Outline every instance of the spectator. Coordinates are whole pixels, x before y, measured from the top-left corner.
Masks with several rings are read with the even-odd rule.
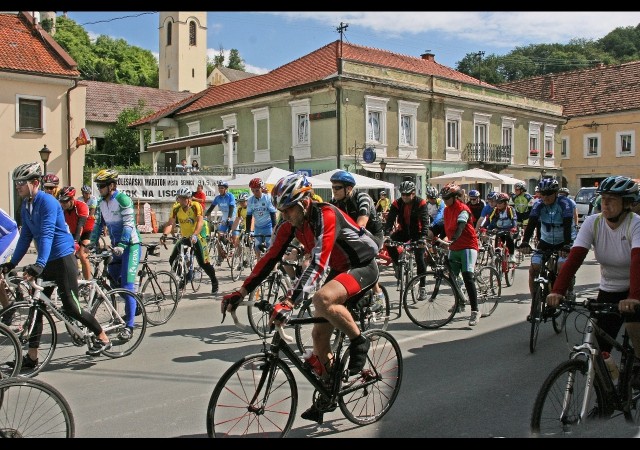
[[[197,160],[193,160],[191,164],[191,169],[190,169],[192,174],[194,173],[198,173],[200,169],[199,166],[199,164]]]

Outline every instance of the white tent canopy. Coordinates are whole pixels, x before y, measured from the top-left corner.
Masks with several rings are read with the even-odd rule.
[[[443,175],[431,178],[430,183],[445,184],[453,182],[460,184],[492,183],[494,185],[499,185],[503,184],[508,185],[523,181],[509,176],[499,174],[482,169],[476,168],[467,170]]]
[[[393,202],[395,194],[394,190],[396,186],[392,183],[368,177],[353,173],[351,173],[356,182],[355,189],[386,189],[389,193],[389,197]],[[312,178],[325,180],[330,183],[330,177],[341,169],[335,169],[333,170],[316,175]]]
[[[227,180],[229,187],[248,187],[250,180],[254,178],[261,178],[270,189],[274,185],[283,177],[294,172],[274,167],[251,174],[242,174],[233,179]],[[307,177],[312,184],[314,188],[331,188],[331,182],[315,177]]]

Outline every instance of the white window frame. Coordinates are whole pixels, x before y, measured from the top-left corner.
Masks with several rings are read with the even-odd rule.
[[[601,133],[589,133],[583,135],[583,154],[584,158],[597,158],[601,156],[601,148],[602,142]],[[592,140],[596,140],[596,153],[590,153],[590,144]]]
[[[387,150],[387,132],[386,128],[387,116],[387,105],[389,100],[390,99],[365,95],[365,113],[366,145],[367,147],[372,146],[376,148],[376,152],[382,157],[386,156]],[[377,113],[378,117],[379,137],[377,140],[372,138],[372,133],[370,122],[370,117],[371,113]]]
[[[188,128],[189,136],[200,134],[200,121],[190,122],[186,124]],[[196,146],[197,147],[190,147],[188,158],[188,162],[191,163],[192,159],[197,159],[201,164],[200,157],[200,148]]]
[[[490,127],[490,123],[491,115],[483,113],[474,113],[474,144],[483,144],[488,145],[490,141],[490,135],[489,137]]]
[[[555,125],[545,124],[544,129],[544,156],[543,160],[546,167],[553,167],[555,164],[555,131],[556,127]],[[552,152],[550,157],[546,156],[548,151]]]
[[[233,128],[237,130],[237,113],[225,115],[224,114],[221,118],[223,125],[223,129]],[[233,155],[233,159],[234,167],[238,162],[238,156],[237,141],[234,140],[232,149]],[[223,165],[228,167],[228,157],[225,150],[223,153]]]
[[[516,118],[504,117],[502,118],[501,135],[501,146],[509,146],[511,150],[510,155],[510,163],[513,164],[515,163],[515,157],[514,138]]]
[[[270,120],[269,107],[264,107],[262,108],[252,109],[254,130],[254,162],[271,162],[270,153]],[[257,123],[261,120],[266,120],[267,127],[267,148],[262,149],[258,148],[258,130]]]
[[[542,161],[544,156],[544,149],[540,145],[540,133],[542,129],[542,123],[538,122],[531,121],[529,122],[528,141],[527,156],[528,154],[528,165],[533,166],[540,166],[540,161]],[[534,149],[538,149],[538,154],[533,156],[529,153]]]
[[[624,131],[616,132],[616,157],[634,157],[636,153],[635,150],[636,143],[634,130],[630,130],[628,131]],[[630,151],[624,152],[622,146],[622,142],[623,138],[628,138],[630,142]]]
[[[564,159],[570,159],[570,136],[566,136],[561,138],[561,158]]]
[[[310,99],[303,99],[289,102],[291,110],[292,136],[292,155],[297,159],[307,159],[311,158],[311,147],[310,142],[311,138],[310,119]]]
[[[46,97],[26,95],[20,94],[16,94],[16,98],[15,109],[16,113],[15,120],[15,129],[16,133],[40,133],[45,134],[47,129],[46,126]],[[20,125],[20,100],[32,100],[40,102],[40,115],[42,128],[33,130],[21,130]]]
[[[399,142],[398,146],[399,158],[408,159],[417,159],[417,114],[419,103],[403,101],[401,99],[398,103],[398,122]],[[405,124],[408,124],[409,130],[407,135],[405,127]],[[403,123],[403,118],[405,119]]]
[[[445,136],[446,141],[445,144],[445,160],[453,161],[457,161],[461,160],[461,127],[463,110],[447,108],[445,110],[446,125]]]

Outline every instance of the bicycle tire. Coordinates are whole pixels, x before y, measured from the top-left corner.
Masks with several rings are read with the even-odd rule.
[[[0,378],[17,377],[21,369],[22,361],[22,346],[15,333],[10,329],[11,328],[0,321]]]
[[[477,294],[478,309],[481,313],[481,317],[488,317],[495,311],[501,299],[501,284],[499,275],[493,266],[483,266],[476,271],[475,275],[475,279]]]
[[[38,363],[34,368],[25,368],[23,362],[19,376],[22,377],[32,377],[39,373],[48,365],[52,358],[57,345],[57,330],[55,322],[51,314],[44,306],[38,305],[31,306],[25,301],[16,301],[10,306],[4,309],[0,314],[0,322],[7,324],[9,316],[12,319],[9,325],[10,329],[15,333],[22,347],[23,354],[27,352],[29,348],[29,341],[38,338],[39,344],[37,357]],[[42,329],[37,333],[31,324],[39,313],[42,317]]]
[[[384,299],[380,307],[382,308],[378,311],[372,311],[372,307],[375,301],[375,294],[371,288],[365,295],[369,298],[369,305],[360,308],[356,307],[352,308],[351,313],[360,330],[365,331],[371,329],[377,329],[386,330],[388,326],[391,310],[389,294],[385,286],[380,284]]]
[[[534,353],[536,348],[539,331],[543,318],[543,314],[545,301],[544,300],[545,296],[544,287],[542,284],[538,283],[535,288],[534,295],[532,299],[531,314],[530,320],[531,320],[529,345],[530,353]]]
[[[593,380],[593,390],[588,408],[589,412],[584,423],[578,419],[584,400],[588,366],[586,361],[581,359],[573,359],[562,362],[554,369],[544,381],[535,399],[530,425],[530,431],[534,437],[546,437],[559,436],[576,437],[576,430],[579,434],[579,428],[587,429],[589,420],[602,419],[607,418],[607,411],[611,412],[606,405],[604,390],[598,377]]]
[[[437,329],[451,322],[458,310],[459,302],[451,281],[440,274],[440,275],[430,271],[423,274],[415,276],[408,284],[403,296],[402,303],[405,311],[407,315],[413,323],[422,328],[429,329]],[[424,286],[428,297],[424,300],[420,300],[418,294],[420,287],[420,282],[423,277],[425,282]],[[410,303],[411,295],[416,299],[415,303]]]
[[[556,334],[560,334],[564,328],[566,323],[567,318],[569,313],[567,311],[563,311],[557,310],[557,312],[552,318],[552,322],[553,328]]]
[[[296,324],[294,326],[295,338],[297,347],[301,355],[305,354],[307,350],[312,350],[313,348],[311,333],[313,326],[312,324]],[[304,318],[313,317],[313,306],[311,300],[306,300],[301,306],[297,316],[299,318]],[[331,349],[334,353],[337,348],[340,335],[338,330],[334,328],[333,335],[333,339],[331,343]],[[346,335],[344,340],[348,342]]]
[[[209,256],[210,260],[213,265],[217,265],[218,259],[218,248],[217,244],[218,240],[215,236],[209,240],[208,249]]]
[[[0,437],[23,438],[73,438],[75,434],[75,425],[73,413],[68,403],[59,391],[49,384],[37,379],[14,378],[0,379]]]
[[[396,400],[401,387],[403,372],[403,361],[400,346],[390,333],[376,328],[363,333],[369,339],[370,345],[367,355],[367,361],[362,371],[349,381],[348,386],[338,397],[338,404],[344,416],[353,423],[360,425],[365,425],[379,421],[390,409]],[[349,349],[347,349],[341,361],[341,373],[347,378],[349,357]]]
[[[269,358],[264,354],[253,354],[245,357],[235,363],[224,373],[216,384],[207,407],[206,424],[208,437],[245,437],[252,438],[277,437],[281,438],[286,436],[290,430],[295,419],[298,400],[298,391],[296,382],[291,370],[283,360]]]
[[[175,275],[178,281],[178,288],[180,295],[180,299],[184,296],[186,289],[186,280],[184,274],[185,270],[183,268],[183,262],[182,255],[178,255],[171,266],[171,270]]]
[[[253,303],[264,301],[274,306],[280,299],[285,297],[287,292],[286,288],[281,282],[276,285],[277,277],[274,271],[273,276],[269,276],[252,291],[248,295],[250,302],[247,306],[247,314],[249,323],[254,332],[261,338],[272,335],[273,331],[269,324],[270,316],[269,312],[262,311],[258,308],[253,306]]]
[[[231,279],[234,281],[238,281],[240,278],[244,269],[245,256],[244,254],[245,250],[244,246],[240,244],[235,250],[233,255],[231,259]]]
[[[196,293],[199,291],[202,284],[204,270],[201,267],[197,266],[192,268],[191,275],[190,284],[193,292]]]
[[[505,275],[504,278],[506,286],[509,287],[513,285],[515,276],[516,264],[509,261],[510,254],[507,248],[505,246],[505,252],[502,263],[503,269]]]
[[[102,354],[111,358],[117,358],[130,355],[141,343],[146,331],[148,321],[144,305],[139,295],[123,288],[115,288],[105,293],[107,298],[99,298],[94,305],[91,312],[109,337],[112,345],[111,349],[103,351]],[[132,339],[121,339],[118,334],[124,329],[126,321],[125,319],[126,311],[124,295],[132,295],[136,302],[135,319]],[[114,318],[111,309],[104,304],[108,301],[115,309],[121,318]]]
[[[180,296],[178,287],[180,283],[174,273],[164,270],[149,272],[145,280],[139,293],[144,304],[147,316],[147,320],[150,325],[161,325],[167,323],[176,312]]]

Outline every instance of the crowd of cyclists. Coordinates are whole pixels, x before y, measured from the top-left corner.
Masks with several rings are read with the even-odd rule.
[[[313,324],[313,352],[328,372],[332,366],[331,334],[336,327],[349,337],[349,373],[361,371],[370,345],[344,304],[372,289],[378,302],[383,300],[376,255],[385,250],[391,258],[395,275],[399,277],[399,249],[390,242],[416,242],[413,251],[418,276],[427,272],[426,246],[435,244],[446,248],[454,278],[461,276],[471,309],[468,326],[476,326],[480,321],[474,275],[479,248],[479,235],[496,229],[496,238],[503,241],[513,259],[516,249],[530,255],[529,282],[531,293],[545,250],[559,250],[558,279],[548,299],[549,307],[556,307],[569,289],[569,282],[592,247],[602,270],[598,301],[618,301],[622,312],[629,312],[640,299],[640,278],[632,273],[640,265],[640,228],[638,184],[628,177],[609,176],[598,186],[602,212],[587,217],[581,227],[577,222],[576,204],[554,178],[542,178],[532,196],[523,182],[516,183],[513,193],[489,191],[484,200],[475,188],[467,192],[453,182],[439,190],[428,185],[424,199],[418,195],[414,181],[403,181],[398,187],[399,197],[390,202],[386,191],[380,191],[377,203],[366,191],[358,190],[352,173],[340,170],[331,177],[332,198],[326,203],[314,193],[312,185],[302,172],[285,176],[269,191],[261,178],[253,178],[248,185],[251,193],[243,192],[236,198],[225,181],[218,182],[218,193],[205,211],[206,198],[201,189],[180,188],[167,221],[160,226],[162,244],[178,225],[182,237],[171,251],[170,262],[176,258],[181,245],[192,245],[197,262],[210,279],[213,297],[222,291],[221,312],[234,311],[243,299],[272,272],[280,260],[291,258],[290,243],[305,253],[304,267],[286,296],[272,309],[271,324],[283,325],[306,295],[311,295],[315,313],[329,322]],[[60,186],[56,175],[42,175],[39,163],[28,163],[15,168],[12,179],[22,200],[20,230],[12,217],[0,209],[0,269],[6,274],[19,264],[33,240],[37,253],[36,262],[25,267],[23,277],[55,280],[64,310],[92,330],[98,338],[86,354],[97,356],[112,345],[95,319],[79,305],[78,277],[91,278],[89,255],[102,235],[109,236],[114,257],[107,269],[119,286],[135,293],[141,252],[141,237],[137,228],[132,198],[117,188],[118,172],[112,169],[100,170],[94,178],[99,196],[91,196],[91,186],[82,186],[79,195],[73,186]],[[212,212],[216,208],[221,212],[215,232],[228,237],[234,246],[242,245],[239,238],[242,232],[252,235],[257,262],[239,288],[230,293],[220,284],[207,249]],[[604,326],[614,337],[625,322],[640,361],[640,314],[631,313]],[[136,299],[127,299],[125,314],[127,325],[119,339],[132,338]],[[312,405],[301,417],[318,422],[319,413]],[[30,348],[22,365],[38,364]],[[0,307],[9,306],[4,289],[0,289]],[[424,300],[427,295],[422,277],[418,300]],[[225,249],[218,248],[219,258],[226,258]],[[532,250],[529,242],[535,237],[537,243]],[[519,246],[513,239],[521,233]]]

